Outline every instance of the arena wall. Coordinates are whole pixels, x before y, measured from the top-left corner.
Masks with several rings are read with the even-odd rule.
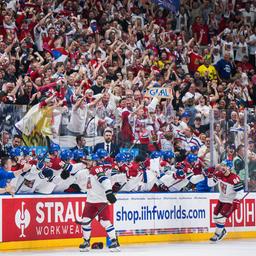
[[[120,193],[116,204],[111,206],[112,216],[119,238],[121,244],[132,243],[158,242],[179,241],[191,241],[208,240],[214,231],[214,224],[212,220],[213,210],[218,198],[218,193]],[[69,247],[78,246],[81,241],[81,227],[75,224],[75,220],[81,216],[85,200],[85,195],[77,194],[56,194],[54,195],[28,195],[2,196],[0,199],[0,250],[4,250],[52,247]],[[242,202],[240,209],[231,216],[227,223],[228,234],[227,239],[240,238],[256,238],[256,193],[249,193]],[[97,241],[106,242],[105,232],[95,220],[93,224],[92,242]]]

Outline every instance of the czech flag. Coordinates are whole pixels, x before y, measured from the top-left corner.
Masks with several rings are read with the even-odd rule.
[[[60,48],[55,48],[51,50],[51,53],[54,58],[56,62],[65,62],[65,60],[66,60],[68,56],[68,52],[62,47]]]

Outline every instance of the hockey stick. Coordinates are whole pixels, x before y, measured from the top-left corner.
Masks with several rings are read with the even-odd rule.
[[[242,201],[243,200],[247,197],[250,192],[248,190],[241,200]]]
[[[138,138],[130,147],[128,150],[128,153],[130,153],[133,148],[137,143],[139,140]]]
[[[39,162],[40,163],[42,163],[45,159],[49,151],[50,146],[51,142],[49,136],[46,136],[47,148],[47,150],[44,154],[42,158]],[[26,179],[24,177],[24,179],[16,190],[15,193],[16,194],[17,194],[25,182]],[[25,174],[29,172],[30,170],[29,171],[25,173]]]
[[[81,225],[88,225],[102,212],[109,204],[107,203],[103,205],[96,213],[93,217],[93,218],[88,221],[84,222],[85,221],[80,221],[76,220],[75,223]],[[122,190],[121,189],[125,186],[127,182],[125,182],[120,188],[118,192]]]

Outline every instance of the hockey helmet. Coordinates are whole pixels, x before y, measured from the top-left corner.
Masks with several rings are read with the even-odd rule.
[[[190,154],[187,156],[187,160],[189,163],[193,163],[197,161],[198,160],[198,156],[194,154]]]
[[[58,144],[54,143],[53,142],[50,146],[49,151],[50,154],[52,154],[56,151],[60,151],[60,146]]]
[[[61,160],[66,161],[70,160],[72,157],[72,151],[68,149],[65,149],[60,152],[60,156]]]
[[[200,150],[199,149],[199,147],[195,145],[193,147],[192,145],[190,149],[192,153],[193,152]]]
[[[99,161],[100,159],[98,155],[99,154],[90,154],[92,155],[88,155],[86,158],[86,160],[95,161]]]
[[[73,159],[76,161],[84,157],[85,155],[83,151],[79,150],[74,150],[73,153]]]
[[[96,153],[100,159],[104,158],[108,156],[108,153],[105,149],[101,148],[97,150]]]
[[[118,153],[115,158],[115,161],[118,163],[126,162],[127,161],[127,157],[126,157],[125,153]]]
[[[30,148],[27,146],[22,146],[21,149],[23,153],[24,156],[26,156],[30,155]]]
[[[17,148],[12,148],[9,153],[9,156],[12,158],[20,156],[24,155],[23,154],[23,153],[20,147],[15,147]]]
[[[233,161],[228,159],[224,159],[226,160],[222,161],[222,164],[229,168],[230,169],[234,168],[233,167]]]
[[[134,157],[133,154],[132,154],[129,152],[124,152],[125,158],[126,156],[126,161],[128,162],[132,161]]]
[[[162,156],[162,153],[159,151],[154,151],[150,154],[150,158],[153,159],[158,158]]]
[[[175,158],[175,153],[174,155],[173,151],[169,150],[170,151],[165,151],[163,152],[163,156],[164,160]]]

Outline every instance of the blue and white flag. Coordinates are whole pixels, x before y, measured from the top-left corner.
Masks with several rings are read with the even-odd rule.
[[[175,13],[178,12],[180,5],[180,0],[151,0],[151,1],[159,6],[164,8],[170,11]]]

